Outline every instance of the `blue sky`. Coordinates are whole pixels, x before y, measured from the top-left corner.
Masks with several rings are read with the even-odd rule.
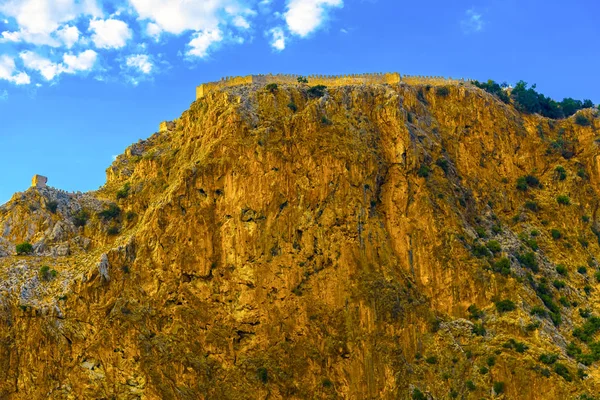
[[[427,0],[421,1],[383,0],[0,0],[0,189],[0,204],[8,200],[14,192],[26,190],[34,173],[49,176],[49,185],[68,190],[93,190],[102,185],[113,156],[122,152],[128,145],[155,132],[160,121],[177,118],[194,100],[195,85],[227,76],[265,73],[332,74],[397,71],[403,74],[436,75],[515,82],[521,79],[537,85],[539,91],[556,99],[572,97],[600,103],[600,2],[593,0],[558,1],[554,0],[489,0],[467,1]]]

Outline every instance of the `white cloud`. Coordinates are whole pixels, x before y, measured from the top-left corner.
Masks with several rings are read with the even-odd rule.
[[[191,40],[188,45],[190,48],[186,53],[186,55],[191,56],[202,58],[206,57],[208,54],[208,49],[215,44],[221,42],[223,38],[222,32],[217,28],[215,29],[210,29],[199,32],[194,33]]]
[[[34,70],[40,73],[47,81],[51,81],[56,77],[63,73],[73,74],[77,72],[87,71],[92,70],[97,58],[97,53],[92,50],[87,50],[77,55],[67,53],[63,55],[63,63],[56,63],[38,54],[31,51],[24,51],[20,53],[20,57],[27,69]]]
[[[217,28],[219,24],[218,12],[233,0],[178,1],[168,0],[128,0],[132,5],[138,14],[140,19],[153,21],[161,30],[175,34],[180,34],[188,30],[198,31],[213,30]]]
[[[476,33],[482,31],[486,22],[483,19],[481,14],[477,13],[474,9],[470,9],[466,11],[466,12],[465,20],[464,18],[461,22],[461,25],[464,33]]]
[[[126,58],[126,65],[131,68],[137,69],[144,74],[150,74],[154,66],[150,59],[148,55],[142,54],[138,54],[136,55],[132,55]]]
[[[2,90],[4,91],[0,92],[0,101],[4,101],[8,100],[8,94],[7,90]]]
[[[73,0],[2,0],[0,3],[0,12],[3,16],[14,18],[19,26],[19,31],[15,32],[3,32],[3,36],[6,40],[17,41],[23,41],[39,45],[48,45],[56,47],[61,44],[52,36],[64,22],[72,21],[84,15],[98,16],[102,13],[95,0],[85,0],[81,1]]]
[[[59,37],[66,47],[70,49],[75,44],[79,41],[80,32],[76,26],[66,25],[57,31],[56,34]]]
[[[91,20],[89,30],[93,31],[92,40],[97,48],[106,49],[115,49],[124,47],[128,40],[132,38],[132,32],[126,23],[120,20],[112,19],[105,20]]]
[[[37,54],[31,51],[24,51],[20,53],[20,57],[24,64],[27,69],[38,71],[45,79],[49,81],[53,79],[62,72],[59,64],[54,63],[48,59]]]
[[[18,85],[30,84],[30,79],[29,75],[24,72],[20,72],[16,71],[16,66],[13,58],[7,55],[0,55],[0,80],[5,80]]]
[[[343,7],[343,0],[289,0],[287,6],[287,10],[284,15],[288,28],[292,33],[301,37],[305,37],[320,27],[327,17],[327,9],[333,7]]]
[[[238,15],[239,16],[234,17],[233,21],[233,25],[240,28],[246,29],[250,28],[250,25],[248,21],[242,16]]]
[[[146,32],[149,36],[153,37],[158,40],[159,37],[162,32],[162,30],[160,26],[152,22],[148,23],[146,28]]]
[[[93,50],[88,49],[78,55],[68,54],[63,54],[64,72],[69,73],[73,73],[81,71],[87,71],[93,69],[97,59],[97,53]]]
[[[284,50],[285,48],[285,40],[286,40],[283,29],[280,27],[275,27],[268,31],[268,34],[272,35],[271,36],[271,45],[275,50],[280,51]]]

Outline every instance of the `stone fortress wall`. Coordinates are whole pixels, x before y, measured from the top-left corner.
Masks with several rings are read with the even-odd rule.
[[[305,76],[310,85],[340,86],[344,85],[363,84],[397,84],[401,82],[412,85],[419,84],[442,85],[469,82],[469,80],[448,78],[437,76],[402,75],[396,72],[391,73],[373,73],[359,74],[337,75],[311,75]],[[298,84],[297,79],[302,75],[288,74],[251,75],[240,77],[227,77],[223,78],[219,81],[207,83],[198,86],[196,90],[196,99],[200,99],[209,93],[219,90],[220,88],[247,84],[267,84],[271,83],[284,84]]]

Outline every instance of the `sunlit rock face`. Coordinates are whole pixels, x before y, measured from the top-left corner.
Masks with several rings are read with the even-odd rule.
[[[600,120],[592,110],[581,111],[592,123],[581,127],[571,119],[553,121],[523,113],[465,82],[442,85],[374,84],[311,89],[309,85],[238,85],[204,94],[174,124],[127,149],[107,170],[107,184],[97,192],[74,194],[47,187],[32,187],[0,208],[0,399],[324,399],[489,398],[493,393],[508,399],[567,399],[596,394],[600,388],[594,316],[599,314],[597,213],[600,182],[597,140]],[[31,243],[32,250],[17,256],[18,244]]]

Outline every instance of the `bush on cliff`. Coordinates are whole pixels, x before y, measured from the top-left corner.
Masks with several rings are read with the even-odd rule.
[[[33,251],[33,247],[30,243],[26,242],[19,244],[16,245],[16,249],[17,255],[22,255],[31,254]]]

